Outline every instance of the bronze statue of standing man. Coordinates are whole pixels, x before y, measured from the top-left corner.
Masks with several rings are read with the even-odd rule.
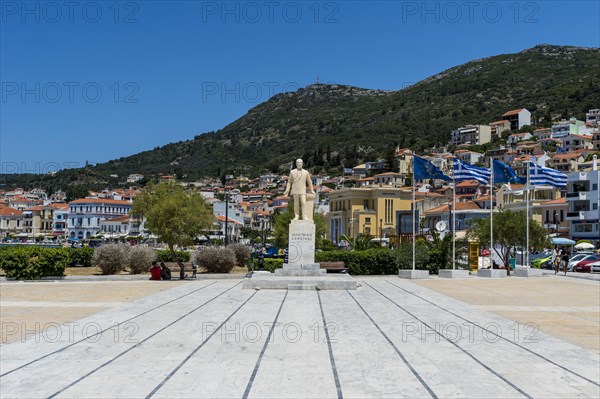
[[[284,196],[292,195],[294,203],[294,211],[295,217],[291,220],[296,221],[301,219],[304,220],[312,220],[312,212],[307,212],[306,197],[307,192],[311,194],[315,194],[312,183],[310,173],[306,170],[303,169],[303,163],[302,159],[296,159],[296,169],[291,170],[287,183],[285,193],[284,191]]]

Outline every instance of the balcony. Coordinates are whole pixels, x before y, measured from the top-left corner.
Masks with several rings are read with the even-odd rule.
[[[571,192],[566,194],[566,198],[570,199],[581,200],[587,200],[587,193],[585,192]]]
[[[576,210],[578,211],[569,212],[565,213],[568,220],[582,220],[589,221],[598,220],[599,217],[598,210]]]

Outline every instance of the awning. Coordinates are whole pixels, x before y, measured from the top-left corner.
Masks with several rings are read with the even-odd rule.
[[[553,237],[555,238],[551,238],[551,240],[552,244],[559,245],[574,245],[575,243],[575,241],[566,238],[558,237]]]

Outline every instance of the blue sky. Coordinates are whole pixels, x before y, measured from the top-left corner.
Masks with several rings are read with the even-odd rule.
[[[318,74],[321,81],[369,88],[396,90],[443,70],[477,58],[517,52],[541,43],[595,47],[600,47],[600,9],[597,1],[444,1],[440,2],[404,1],[363,2],[359,1],[254,1],[238,2],[206,1],[80,1],[76,2],[0,1],[0,154],[1,172],[46,172],[61,168],[111,160],[222,128],[273,94],[314,83]]]

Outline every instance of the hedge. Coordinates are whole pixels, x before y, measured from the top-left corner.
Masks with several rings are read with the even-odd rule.
[[[394,249],[394,250],[379,248],[360,251],[347,251],[341,250],[317,252],[315,255],[315,263],[326,262],[343,261],[348,269],[348,273],[354,275],[396,275],[399,269],[412,269],[412,243],[401,244],[400,249]],[[417,243],[416,252],[416,269],[424,270],[428,270],[432,273],[438,273],[437,266],[430,264],[429,257],[426,245]],[[269,258],[264,258],[264,268],[273,273],[275,269],[283,267],[283,259]],[[255,257],[254,261],[254,270],[258,269],[258,261]]]
[[[159,262],[175,262],[172,255],[170,250],[156,250],[157,260]],[[189,252],[185,251],[175,251],[178,258],[181,262],[189,262],[191,258],[191,254]]]
[[[70,257],[70,262],[69,267],[92,267],[92,259],[94,252],[94,248],[87,247],[77,248],[73,248],[69,247],[68,250]]]
[[[5,272],[7,277],[19,279],[38,279],[44,276],[62,276],[66,267],[71,264],[71,256],[68,248],[48,248],[32,246],[30,247],[7,247],[0,251],[0,266]]]

